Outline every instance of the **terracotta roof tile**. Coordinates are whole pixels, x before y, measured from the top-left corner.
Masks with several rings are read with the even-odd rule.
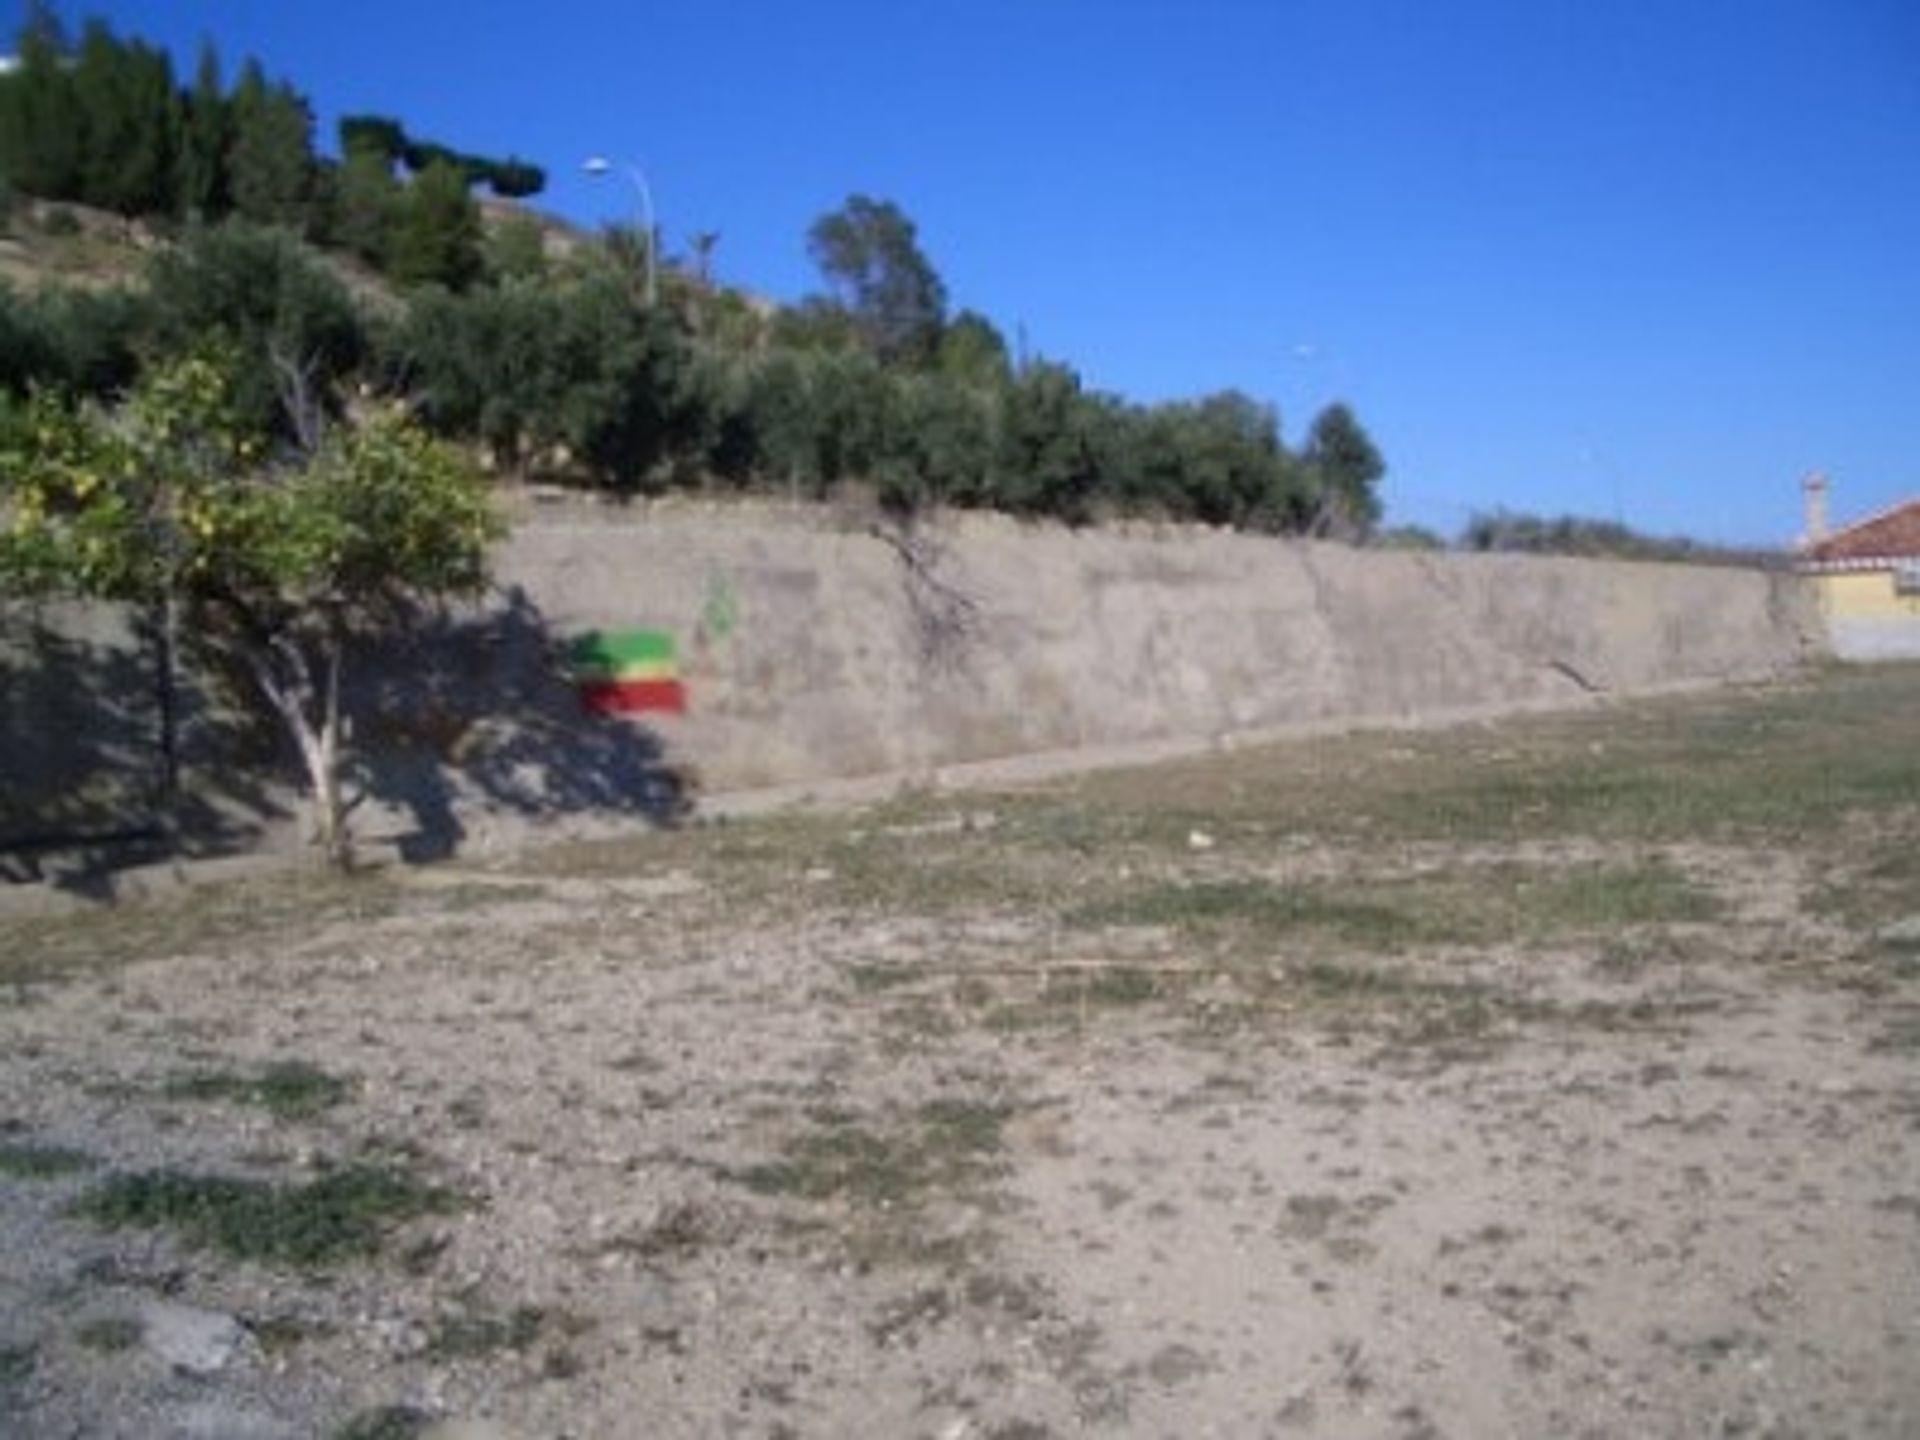
[[[1908,558],[1920,556],[1920,499],[1913,499],[1843,528],[1807,548],[1806,558],[1816,561],[1830,561]]]

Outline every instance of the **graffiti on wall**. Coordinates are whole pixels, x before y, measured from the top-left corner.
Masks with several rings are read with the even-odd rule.
[[[720,641],[728,639],[732,634],[739,620],[739,602],[733,587],[726,577],[718,574],[709,575],[700,621],[700,629],[703,636]]]
[[[680,677],[675,643],[672,634],[656,630],[604,630],[587,632],[576,639],[569,648],[569,663],[584,707],[596,714],[684,713],[687,707],[685,687]]]

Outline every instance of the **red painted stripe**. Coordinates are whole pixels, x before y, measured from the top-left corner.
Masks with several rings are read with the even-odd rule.
[[[680,680],[649,679],[632,681],[588,682],[580,686],[581,701],[589,711],[599,714],[624,714],[649,712],[684,713],[686,709],[686,693]]]

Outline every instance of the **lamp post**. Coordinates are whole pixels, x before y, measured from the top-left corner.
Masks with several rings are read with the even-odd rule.
[[[649,309],[654,308],[657,302],[656,225],[652,197],[646,178],[638,166],[630,164],[618,166],[605,157],[596,155],[584,160],[582,169],[590,176],[601,177],[619,171],[631,180],[640,198],[644,228],[642,234],[645,256],[645,284],[646,302]]]

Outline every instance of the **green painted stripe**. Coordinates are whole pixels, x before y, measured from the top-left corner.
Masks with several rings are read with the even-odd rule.
[[[677,660],[673,637],[665,632],[650,630],[629,631],[595,631],[586,633],[573,641],[569,651],[570,664],[581,670],[617,672],[636,664],[673,666]]]

